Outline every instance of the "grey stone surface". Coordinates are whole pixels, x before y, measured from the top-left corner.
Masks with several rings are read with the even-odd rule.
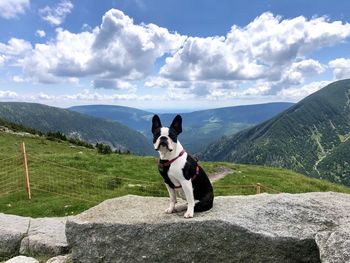
[[[48,260],[46,263],[71,263],[72,261],[72,259],[71,254],[67,254],[69,255],[63,255],[54,257]]]
[[[320,262],[320,251],[326,251],[328,246],[332,246],[328,238],[322,238],[326,233],[341,229],[350,221],[350,195],[335,193],[310,193],[296,195],[286,194],[271,195],[265,194],[252,196],[216,197],[213,209],[203,213],[196,213],[194,219],[183,219],[183,213],[173,214],[164,214],[164,210],[168,205],[168,198],[162,198],[129,196],[108,200],[93,208],[67,221],[66,234],[68,242],[72,247],[73,262],[200,262]],[[339,255],[329,261],[322,257],[323,262],[347,262],[342,260],[346,257],[339,250]],[[346,245],[348,241],[346,234],[340,230],[338,243]],[[317,244],[314,237],[319,234]]]
[[[21,241],[26,234],[29,226],[30,218],[4,214],[0,213],[0,259],[9,256],[17,255],[19,251]]]
[[[317,234],[315,239],[320,251],[320,255],[321,261],[327,263],[350,262],[350,224],[346,224],[336,229],[329,231],[324,231]]]
[[[20,252],[21,254],[40,255],[47,255],[54,256],[59,255],[66,254],[69,250],[65,234],[65,230],[66,218],[39,218],[37,219],[31,219],[28,234],[21,242]]]
[[[15,257],[5,262],[6,263],[39,263],[39,261],[34,258],[30,257],[22,256],[18,256],[16,257]]]

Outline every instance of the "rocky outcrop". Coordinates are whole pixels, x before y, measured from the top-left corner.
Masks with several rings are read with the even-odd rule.
[[[13,215],[6,215],[0,213],[0,259],[3,257],[9,257],[7,256],[17,255],[20,247],[21,241],[27,233],[29,226],[30,218],[17,216]]]
[[[40,218],[36,219],[31,219],[29,229],[26,237],[21,241],[20,252],[22,254],[53,256],[60,255],[68,253],[69,250],[65,234],[65,230],[66,218]]]
[[[22,256],[17,256],[5,262],[6,263],[39,263],[39,261],[34,258],[30,257]]]
[[[26,255],[32,255],[55,256],[68,253],[69,249],[65,234],[65,230],[66,218],[42,218],[34,219],[27,217],[13,216],[15,215],[0,214],[0,262],[2,258],[7,258],[21,254]]]
[[[72,256],[74,262],[225,262],[350,262],[347,248],[349,247],[348,224],[350,220],[350,195],[335,193],[310,193],[295,195],[287,194],[271,195],[265,194],[253,196],[219,197],[215,200],[214,208],[207,212],[195,214],[194,219],[183,219],[183,213],[173,214],[165,214],[164,210],[168,204],[168,199],[164,198],[129,196],[108,200],[93,208],[67,221],[66,234],[69,245],[72,246]]]

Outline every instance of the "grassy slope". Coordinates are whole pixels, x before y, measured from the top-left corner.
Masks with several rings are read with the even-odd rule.
[[[134,153],[141,155],[149,155],[153,154],[150,140],[146,139],[143,135],[117,122],[107,121],[103,119],[93,117],[72,111],[40,104],[32,103],[10,102],[0,102],[0,117],[10,122],[19,124],[44,132],[54,132],[59,131],[69,136],[78,136],[83,140],[93,144],[97,142],[107,143],[118,149],[129,150]]]
[[[22,141],[26,142],[28,155],[31,178],[39,175],[43,177],[52,174],[59,180],[61,171],[75,171],[64,167],[72,167],[86,171],[83,175],[92,175],[91,189],[91,193],[95,194],[95,187],[100,179],[106,176],[135,179],[153,183],[157,195],[163,196],[167,195],[156,165],[157,159],[153,157],[142,157],[130,155],[99,155],[93,150],[80,147],[73,147],[65,142],[55,142],[46,140],[39,137],[25,137],[0,132],[0,165],[2,159],[19,153],[20,145]],[[214,184],[215,195],[240,194],[254,194],[254,187],[244,188],[235,186],[242,184],[253,184],[260,183],[283,192],[296,193],[314,191],[337,191],[350,193],[350,189],[345,187],[314,179],[286,170],[266,167],[245,165],[236,165],[225,163],[217,163],[207,162],[201,164],[209,174],[219,167],[224,166],[233,168],[233,172]],[[33,197],[31,201],[26,200],[24,191],[4,196],[0,196],[0,212],[36,217],[47,216],[59,216],[76,214],[96,204],[104,199],[129,194],[152,194],[152,192],[145,192],[132,188],[128,188],[128,184],[120,184],[118,187],[106,190],[106,195],[90,195],[88,201],[62,196],[56,194],[33,191]],[[62,167],[53,165],[49,161],[53,161],[62,165]],[[40,157],[43,161],[35,163],[34,158]],[[79,176],[73,172],[67,176]],[[66,184],[68,181],[63,181],[58,184]],[[3,167],[0,167],[0,180],[1,174]]]
[[[207,160],[218,161],[227,161],[251,164],[263,164],[276,167],[282,167],[294,170],[313,177],[325,179],[350,186],[349,175],[349,164],[347,159],[349,155],[344,144],[350,133],[350,79],[335,82],[307,97],[295,105],[270,120],[238,133],[230,137],[226,137],[217,142],[212,144],[203,152],[202,157]]]

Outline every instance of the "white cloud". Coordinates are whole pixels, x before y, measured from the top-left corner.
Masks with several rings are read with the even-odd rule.
[[[350,59],[340,58],[339,58],[329,62],[329,67],[333,69],[333,75],[335,80],[341,79],[350,78]]]
[[[281,90],[277,95],[281,98],[290,101],[298,101],[303,98],[317,91],[326,86],[331,82],[329,81],[320,81],[316,82],[312,82],[307,84],[300,87],[297,87],[286,89]]]
[[[97,79],[92,82],[92,86],[95,88],[111,89],[120,90],[136,90],[136,86],[133,84],[127,81],[117,80],[119,79]]]
[[[7,90],[7,91],[0,90],[0,99],[14,99],[18,98],[18,94],[15,92]]]
[[[46,35],[45,31],[43,30],[37,30],[35,34],[37,36],[41,38],[45,37]]]
[[[11,38],[6,44],[0,42],[0,65],[4,65],[8,64],[12,66],[19,66],[20,64],[20,60],[28,54],[32,50],[32,46],[30,42],[20,39],[15,38]]]
[[[0,54],[12,56],[23,56],[28,52],[32,50],[32,46],[31,43],[23,39],[11,38],[8,42],[7,44],[1,43],[0,41]]]
[[[138,25],[134,24],[132,19],[116,9],[111,9],[103,17],[101,26],[96,28],[91,32],[83,32],[75,34],[60,28],[56,30],[57,34],[56,39],[42,44],[36,44],[31,53],[23,58],[22,63],[24,74],[33,81],[45,83],[55,83],[65,81],[65,78],[72,77],[96,76],[99,79],[114,79],[133,80],[142,78],[146,76],[152,71],[155,61],[167,53],[173,52],[179,48],[185,38],[175,33],[170,33],[167,29],[159,27],[153,24],[142,24]]]
[[[2,66],[5,62],[7,59],[5,55],[1,55],[0,53],[0,66]]]
[[[294,62],[319,48],[336,44],[350,36],[350,24],[338,21],[332,22],[323,17],[308,20],[302,16],[291,19],[283,19],[270,13],[265,13],[243,28],[233,26],[225,37],[210,37],[206,38],[192,37],[188,38],[181,49],[172,56],[166,59],[166,63],[160,70],[161,75],[170,79],[177,80],[247,80],[265,79],[271,81],[276,81],[280,80],[284,72],[290,68]]]
[[[39,10],[39,13],[42,19],[55,26],[61,25],[64,21],[66,17],[72,10],[74,6],[69,0],[61,0],[58,4],[53,7],[51,7],[47,6]]]
[[[29,9],[30,5],[30,0],[0,0],[0,17],[7,19],[15,18],[20,14],[24,14],[27,9]]]

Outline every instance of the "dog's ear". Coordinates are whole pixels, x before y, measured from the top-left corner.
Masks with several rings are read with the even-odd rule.
[[[158,115],[154,115],[152,119],[152,133],[154,134],[156,130],[161,128],[162,126],[160,119]]]
[[[178,136],[182,131],[182,117],[179,115],[177,115],[174,119],[170,127],[171,128],[175,130]]]

